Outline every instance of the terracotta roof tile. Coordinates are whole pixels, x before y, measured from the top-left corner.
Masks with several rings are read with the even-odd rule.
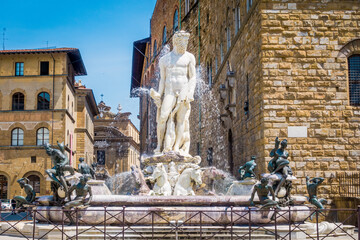
[[[67,52],[79,50],[76,48],[50,48],[48,49],[23,49],[5,50],[0,50],[0,54],[21,53],[32,53],[49,52]]]

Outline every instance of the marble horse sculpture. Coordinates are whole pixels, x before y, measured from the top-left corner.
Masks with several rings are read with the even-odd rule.
[[[202,183],[201,169],[196,165],[195,164],[191,164],[191,166],[185,167],[181,172],[180,170],[180,175],[177,182],[175,186],[173,195],[178,196],[182,196],[195,195],[195,193],[193,189],[193,185],[195,184],[197,185],[201,185]]]
[[[24,189],[25,193],[26,193],[26,197],[20,196],[15,196],[14,198],[16,202],[16,208],[23,208],[23,205],[26,204],[33,204],[31,203],[35,200],[36,194],[32,187],[29,183],[29,179],[25,178],[20,178],[22,179],[18,179],[17,181],[22,189]]]
[[[136,165],[133,165],[129,168],[131,168],[131,173],[135,180],[137,190],[136,190],[135,194],[142,195],[148,195],[150,191],[149,187],[147,186],[145,178],[140,168]]]
[[[196,189],[196,195],[218,195],[216,194],[215,185],[215,181],[223,180],[226,177],[223,171],[221,171],[212,165],[211,167],[201,168],[202,172],[202,183],[200,187]]]
[[[190,104],[194,99],[194,94],[196,83],[196,78],[195,59],[194,55],[186,51],[190,34],[184,31],[176,31],[173,37],[173,50],[159,59],[160,74],[159,90],[150,89],[150,95],[154,101],[157,107],[157,147],[154,154],[170,151],[178,152],[184,155],[189,155],[190,140],[189,125],[189,119],[191,108]]]
[[[155,183],[153,188],[149,193],[149,195],[155,195],[168,196],[172,195],[172,191],[170,183],[168,179],[168,175],[163,163],[158,163],[155,168],[152,175],[147,179],[149,179],[151,183]]]

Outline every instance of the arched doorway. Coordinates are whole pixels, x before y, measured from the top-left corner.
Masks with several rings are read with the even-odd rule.
[[[229,130],[228,135],[228,159],[229,171],[232,175],[233,173],[234,168],[233,153],[233,139],[232,132],[233,131]]]
[[[34,191],[38,194],[40,194],[40,177],[35,175],[31,175],[27,177],[29,180],[29,184],[33,187]]]
[[[2,175],[0,175],[0,199],[7,199],[8,187],[8,180],[6,176]]]

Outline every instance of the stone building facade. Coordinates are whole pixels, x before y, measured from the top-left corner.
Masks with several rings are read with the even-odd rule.
[[[98,112],[92,90],[86,88],[80,83],[75,83],[75,76],[86,75],[86,70],[78,49],[72,48],[57,48],[53,49],[41,49],[7,50],[0,51],[0,198],[5,199],[24,194],[16,180],[23,177],[28,177],[38,195],[50,194],[50,181],[46,180],[45,170],[53,166],[43,147],[43,143],[49,143],[57,148],[57,141],[64,143],[72,166],[77,167],[77,159],[84,156],[89,164],[93,159],[93,118]]]
[[[237,168],[253,155],[257,157],[258,168],[257,173],[265,172],[276,137],[288,139],[291,166],[297,179],[294,188],[294,194],[305,194],[305,176],[325,176],[326,180],[319,190],[322,197],[331,198],[339,195],[339,183],[336,175],[345,172],[357,172],[360,167],[360,106],[359,76],[360,62],[360,3],[355,0],[329,0],[325,1],[305,0],[237,0],[209,1],[203,0],[177,1],[158,0],[151,20],[151,35],[143,46],[146,57],[141,66],[141,73],[134,72],[137,68],[133,67],[132,88],[139,86],[147,88],[156,86],[157,80],[156,67],[159,54],[166,44],[170,44],[174,26],[191,33],[188,50],[196,56],[203,82],[199,80],[200,91],[192,105],[191,126],[192,147],[191,154],[201,154],[204,166],[211,163],[238,175]],[[152,111],[150,106],[145,105],[147,96],[140,96],[140,108]],[[155,119],[145,119],[150,115],[140,111],[141,122],[154,121]],[[166,42],[161,44],[164,35],[164,26],[166,26]],[[174,25],[175,13],[178,12],[178,22]],[[134,57],[139,58],[134,47]],[[140,137],[150,139],[145,134]],[[157,47],[154,54],[155,40]]]
[[[122,172],[130,171],[130,166],[135,165],[140,166],[139,132],[129,118],[130,112],[121,112],[121,106],[119,105],[117,113],[110,112],[111,108],[101,101],[98,106],[100,113],[94,120],[95,130],[95,140],[94,151],[98,167],[99,174],[104,174],[106,173],[111,176],[115,175]]]

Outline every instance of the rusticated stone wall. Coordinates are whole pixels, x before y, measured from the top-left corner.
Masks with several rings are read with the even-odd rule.
[[[308,138],[288,138],[290,155],[293,169],[298,180],[294,192],[302,194],[306,193],[305,182],[305,175],[313,177],[318,176],[327,179],[319,189],[320,193],[326,196],[337,195],[339,190],[336,175],[338,171],[359,171],[360,152],[359,127],[360,114],[359,107],[350,106],[348,95],[348,69],[347,56],[339,51],[351,41],[360,38],[360,5],[358,1],[285,1],[265,1],[261,4],[262,12],[262,69],[264,92],[264,122],[266,129],[264,133],[265,149],[266,156],[273,146],[274,139],[277,135],[285,139],[288,135],[288,126],[306,126]],[[360,48],[352,49],[348,55],[359,53]]]

